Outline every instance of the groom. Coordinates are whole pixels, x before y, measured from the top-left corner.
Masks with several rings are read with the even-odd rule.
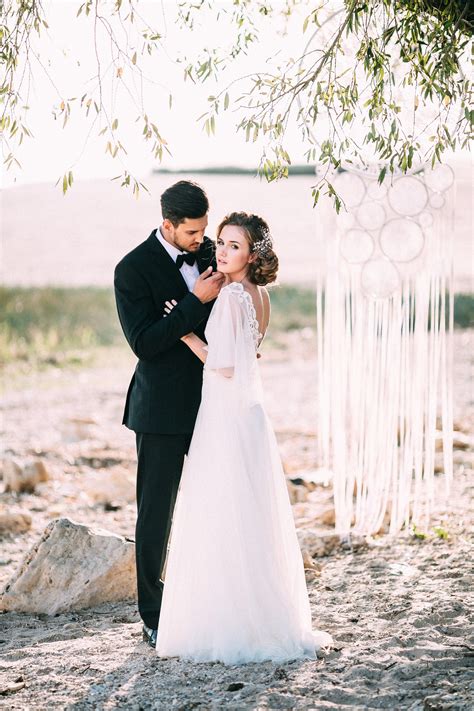
[[[155,647],[163,591],[162,570],[165,561],[172,516],[185,455],[188,450],[201,397],[202,377],[202,363],[180,339],[192,330],[204,339],[204,330],[212,305],[220,290],[225,276],[215,272],[215,244],[204,235],[208,222],[209,203],[204,190],[193,182],[181,181],[168,188],[161,196],[162,225],[118,263],[115,269],[114,285],[117,308],[123,332],[138,361],[127,394],[123,422],[129,428],[135,431],[138,463],[136,492],[137,498],[136,551],[138,606],[143,623],[144,638]],[[179,303],[168,316],[164,317],[165,302],[174,299]]]

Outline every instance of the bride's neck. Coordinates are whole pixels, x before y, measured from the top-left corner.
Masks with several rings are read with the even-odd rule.
[[[247,272],[243,273],[239,271],[238,273],[228,274],[226,276],[226,284],[235,283],[241,283],[245,288],[250,283],[248,279]]]

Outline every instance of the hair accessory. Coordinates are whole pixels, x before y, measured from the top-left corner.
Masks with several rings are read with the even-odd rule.
[[[261,256],[266,256],[268,252],[272,249],[272,239],[269,230],[266,228],[261,228],[262,238],[254,243],[254,250]]]

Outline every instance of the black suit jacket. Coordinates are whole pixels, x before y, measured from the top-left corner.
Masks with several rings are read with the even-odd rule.
[[[128,390],[122,423],[136,432],[170,434],[187,434],[193,431],[201,396],[203,364],[179,338],[193,330],[204,340],[204,329],[213,303],[204,304],[189,290],[176,264],[158,240],[154,229],[149,237],[124,257],[115,268],[114,283],[117,308],[122,329],[129,344],[138,359],[137,365]],[[201,273],[211,264],[215,270],[215,245],[206,236],[197,255],[197,265]],[[167,317],[163,318],[165,301],[174,299],[179,303]]]

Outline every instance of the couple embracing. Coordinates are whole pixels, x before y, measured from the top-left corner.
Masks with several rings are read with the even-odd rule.
[[[162,225],[120,261],[115,270],[115,294],[122,329],[138,361],[127,395],[123,424],[135,431],[138,456],[136,546],[138,605],[145,637],[161,658],[177,656],[192,661],[219,661],[228,664],[316,657],[317,650],[332,643],[329,633],[313,630],[302,558],[275,436],[263,405],[257,353],[270,321],[270,301],[265,285],[276,280],[278,261],[266,221],[255,215],[235,211],[223,219],[218,228],[216,243],[205,236],[209,207],[205,191],[193,182],[179,181],[161,194]]]

